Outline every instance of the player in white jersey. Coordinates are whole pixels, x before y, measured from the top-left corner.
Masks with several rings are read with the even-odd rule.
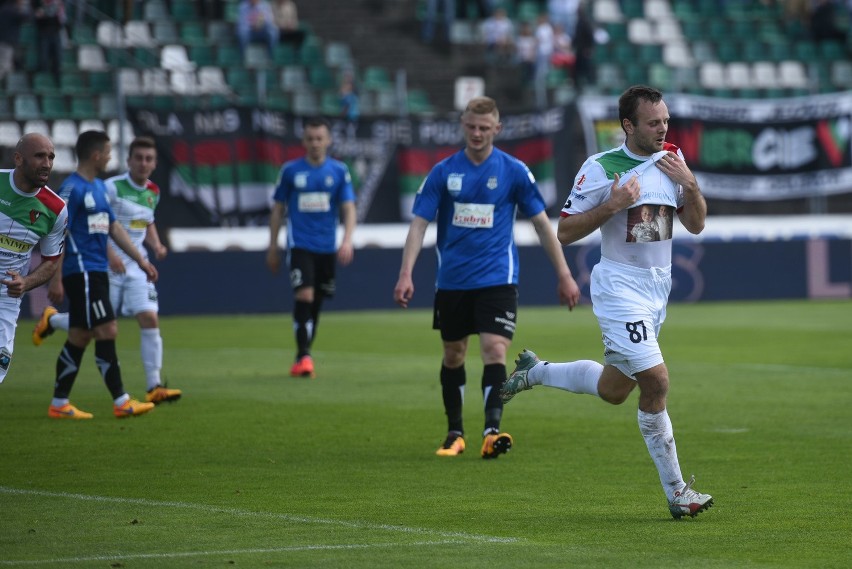
[[[15,168],[11,170],[0,170],[0,384],[4,380],[11,364],[14,347],[14,339],[23,293],[47,282],[57,270],[63,249],[67,214],[65,202],[47,186],[55,155],[53,143],[45,136],[34,132],[23,136],[17,144],[14,153]],[[40,245],[42,262],[29,272],[29,266],[33,248]]]
[[[183,391],[164,387],[160,377],[163,355],[163,345],[158,323],[158,302],[156,286],[134,260],[110,241],[108,249],[110,302],[118,316],[135,316],[141,329],[141,356],[147,383],[146,401],[158,404],[164,401],[174,401],[181,397]],[[108,199],[117,219],[125,229],[134,245],[147,260],[146,243],[159,261],[167,255],[167,249],[160,240],[155,223],[155,209],[159,203],[160,195],[158,186],[149,179],[157,164],[156,142],[148,137],[138,137],[130,143],[127,160],[128,172],[105,181]],[[33,333],[33,343],[38,345],[57,329],[68,330],[68,313],[59,313],[51,306],[45,309]]]
[[[685,229],[696,235],[704,229],[706,204],[696,180],[677,147],[665,141],[670,115],[659,91],[642,85],[629,88],[619,98],[619,118],[627,139],[621,147],[591,156],[583,165],[563,209],[557,235],[561,243],[570,244],[600,228],[602,259],[592,270],[591,291],[593,307],[603,334],[605,365],[589,360],[560,363],[543,362],[531,350],[520,353],[516,368],[500,391],[504,401],[535,385],[545,385],[577,393],[592,394],[613,405],[623,403],[638,384],[639,394],[638,425],[658,471],[673,517],[694,516],[713,505],[712,496],[691,489],[694,478],[685,484],[679,465],[672,426],[666,409],[669,377],[657,340],[665,315],[671,284],[671,218],[663,219],[674,207]],[[666,208],[658,223],[656,217],[662,207]],[[658,230],[665,223],[666,231]]]

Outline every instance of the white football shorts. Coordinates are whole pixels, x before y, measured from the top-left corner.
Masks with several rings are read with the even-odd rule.
[[[134,316],[142,312],[158,312],[158,298],[155,284],[147,281],[147,276],[136,263],[127,263],[125,274],[117,274],[111,271],[109,273],[110,301],[117,316]]]
[[[606,363],[612,365],[628,376],[635,380],[635,374],[660,364],[664,361],[658,342],[659,333],[666,316],[666,307],[671,289],[671,267],[645,269],[619,263],[603,258],[591,271],[591,296],[594,312],[598,319],[604,345],[604,358]]]
[[[4,296],[0,297],[0,384],[4,380],[11,364],[18,317],[20,313],[21,299],[5,296],[5,286],[4,289]]]

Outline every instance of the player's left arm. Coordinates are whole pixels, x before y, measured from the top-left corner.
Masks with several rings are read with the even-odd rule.
[[[560,299],[560,303],[568,306],[570,311],[578,303],[580,292],[579,288],[567,264],[562,247],[558,240],[545,211],[542,211],[532,217],[531,220],[542,246],[556,271],[558,279],[558,286],[557,291]]]
[[[114,220],[110,225],[109,234],[116,245],[135,261],[138,265],[146,274],[150,282],[156,282],[158,275],[156,268],[148,261],[136,247],[127,232],[118,220]]]
[[[707,212],[706,202],[701,192],[698,182],[678,150],[678,153],[671,152],[664,158],[656,162],[657,167],[667,174],[670,179],[681,186],[683,193],[683,207],[678,209],[678,216],[681,222],[688,231],[693,234],[699,234],[704,229]]]
[[[357,214],[354,201],[343,201],[340,206],[344,230],[342,241],[337,253],[339,262],[344,266],[350,264],[354,257],[354,248],[352,240],[356,224]]]
[[[166,257],[168,250],[166,246],[161,242],[155,222],[152,222],[147,226],[145,240],[144,239],[145,244],[153,250],[156,260],[161,260]]]

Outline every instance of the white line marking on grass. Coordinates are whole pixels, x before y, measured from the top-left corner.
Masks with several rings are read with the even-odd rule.
[[[124,561],[146,559],[163,559],[195,557],[295,552],[300,551],[325,551],[382,548],[413,547],[441,545],[464,544],[470,543],[463,540],[444,540],[407,543],[348,544],[344,545],[307,545],[271,548],[256,548],[210,551],[197,551],[164,553],[103,555],[71,557],[36,560],[0,560],[0,566],[20,566],[52,564],[81,563],[97,561]]]
[[[742,363],[740,364],[731,364],[731,367],[735,367],[763,371],[785,373],[810,373],[830,375],[852,375],[852,371],[848,368],[803,366],[780,364]]]
[[[306,524],[320,524],[361,529],[376,530],[425,535],[470,541],[501,543],[512,543],[520,541],[516,538],[472,534],[461,532],[438,531],[429,529],[387,524],[379,524],[362,521],[350,521],[292,515],[283,513],[263,512],[174,501],[157,501],[145,499],[126,498],[22,489],[0,486],[0,493],[15,495],[28,495],[96,502],[132,504],[149,507],[168,507],[199,510],[208,513],[217,513],[249,517],[274,519]]]

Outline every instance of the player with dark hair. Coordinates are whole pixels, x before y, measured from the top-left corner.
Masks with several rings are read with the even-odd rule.
[[[58,305],[67,292],[70,307],[68,337],[57,360],[53,399],[48,411],[48,417],[60,419],[92,419],[92,414],[80,410],[70,403],[69,398],[87,345],[95,339],[95,361],[114,402],[113,413],[119,418],[143,414],[155,407],[153,403],[142,403],[132,398],[124,390],[115,344],[118,329],[109,293],[107,248],[109,238],[138,264],[149,280],[156,281],[158,272],[135,246],[110,207],[104,182],[98,177],[104,173],[111,157],[111,141],[103,131],[85,131],[79,135],[75,149],[79,167],[61,184],[60,195],[66,201],[68,209],[68,225],[61,283],[55,276],[51,281],[48,294],[51,301]]]
[[[138,265],[111,242],[107,251],[109,260],[110,299],[116,314],[134,316],[141,327],[140,353],[146,377],[146,401],[156,403],[176,400],[182,396],[181,390],[168,388],[161,383],[163,344],[159,329],[157,289]],[[141,254],[147,258],[146,243],[159,261],[166,257],[167,249],[160,240],[154,219],[154,212],[160,200],[159,187],[149,179],[157,164],[156,142],[150,137],[136,137],[129,146],[126,173],[108,179],[105,183],[110,204],[117,218]],[[68,313],[60,313],[51,305],[44,310],[32,334],[33,343],[37,346],[57,329],[68,330]]]
[[[675,209],[684,227],[693,235],[703,231],[707,210],[700,188],[678,147],[666,141],[670,112],[658,90],[641,85],[628,88],[619,98],[619,118],[627,139],[620,147],[590,156],[581,167],[562,212],[558,228],[558,240],[567,245],[601,229],[601,259],[591,273],[591,300],[602,331],[605,365],[587,359],[562,364],[542,361],[530,350],[520,354],[516,367],[500,392],[506,402],[519,392],[540,385],[596,396],[611,404],[622,404],[638,384],[639,390],[638,426],[659,474],[672,517],[694,516],[713,505],[713,498],[692,489],[694,477],[687,483],[683,480],[667,405],[669,375],[658,342],[672,283],[671,274],[672,244],[670,231],[664,240],[654,226],[655,240],[637,239],[631,232],[631,220],[639,219],[641,208],[651,213],[663,206]]]
[[[433,167],[418,192],[413,207],[413,217],[405,243],[399,278],[394,290],[394,300],[406,308],[414,293],[412,274],[430,220],[437,219],[438,276],[434,307],[433,328],[440,330],[443,347],[440,381],[448,428],[446,439],[436,453],[440,456],[457,456],[465,450],[462,410],[466,380],[465,361],[470,334],[478,334],[484,368],[481,382],[485,411],[481,456],[486,459],[495,458],[509,450],[514,441],[509,434],[500,431],[503,407],[498,390],[506,379],[506,354],[515,330],[518,304],[518,250],[514,240],[515,215],[518,209],[531,220],[541,244],[557,273],[559,300],[571,308],[578,302],[579,289],[571,274],[545,211],[545,204],[532,174],[525,164],[494,146],[494,140],[501,130],[499,111],[494,99],[477,96],[469,102],[460,119],[466,147]]]
[[[295,360],[290,370],[292,377],[315,377],[314,363],[311,354],[311,347],[316,336],[323,299],[332,297],[335,292],[336,261],[347,266],[354,258],[352,238],[356,223],[355,196],[348,168],[345,164],[328,156],[328,150],[332,143],[330,124],[323,118],[308,119],[303,128],[302,143],[306,151],[305,157],[283,164],[274,192],[270,220],[270,241],[265,262],[272,273],[278,273],[281,261],[278,239],[283,220],[287,217],[287,260],[290,270],[290,280],[294,293],[293,318],[297,350]],[[337,231],[340,215],[343,220],[343,234],[339,249],[337,245]]]

